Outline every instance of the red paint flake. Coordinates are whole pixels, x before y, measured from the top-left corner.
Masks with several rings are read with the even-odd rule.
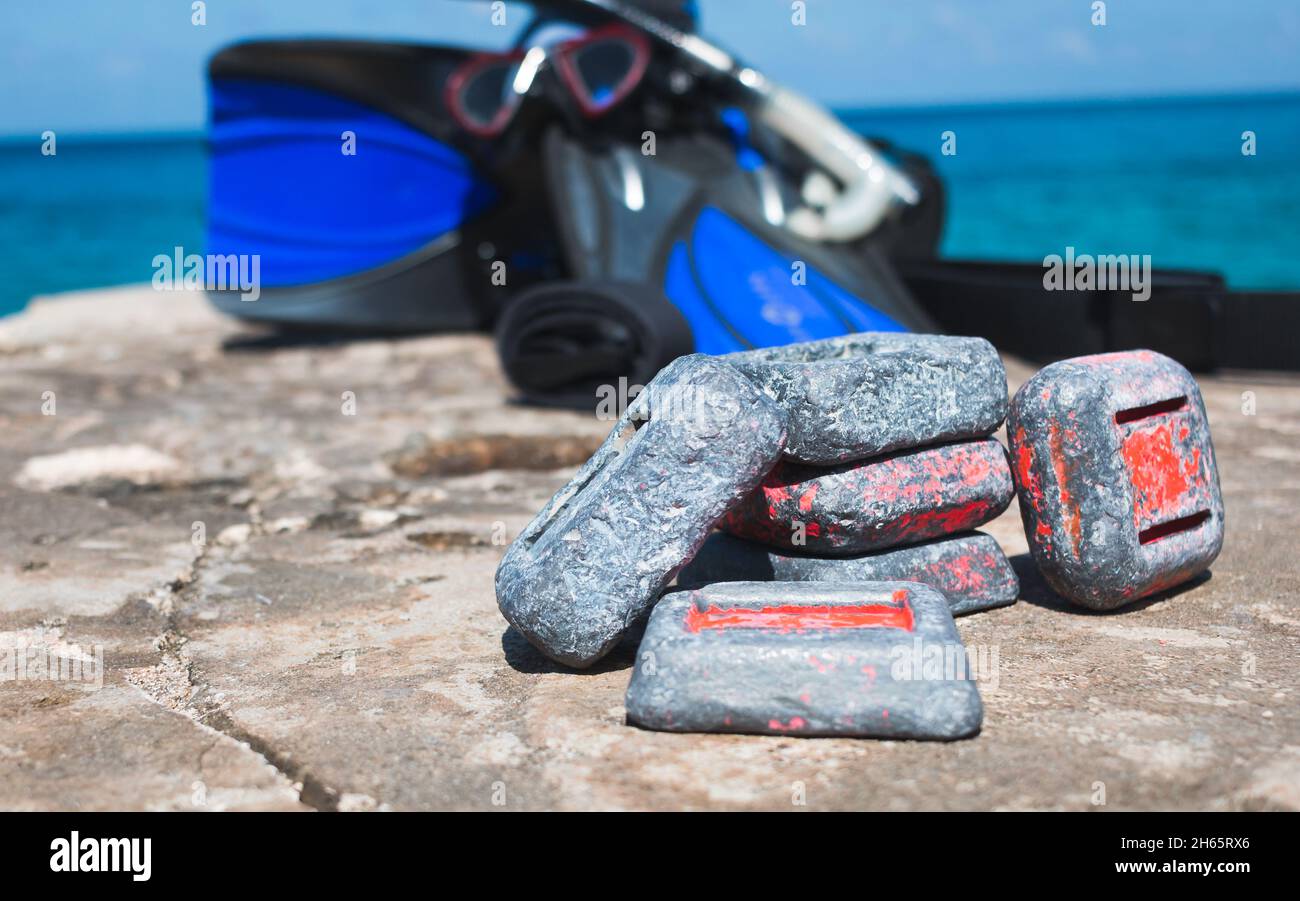
[[[770,506],[789,500],[790,496],[789,487],[781,484],[772,484],[770,480],[761,487],[765,497],[768,499]]]
[[[962,479],[965,485],[977,489],[993,476],[992,462],[986,454],[973,454],[966,452],[960,462]]]
[[[804,513],[809,512],[812,508],[813,503],[820,487],[819,483],[814,482],[809,485],[807,490],[800,496],[798,503],[799,510]]]
[[[1063,439],[1058,423],[1049,421],[1049,447],[1054,471],[1056,476],[1061,513],[1066,530],[1070,537],[1074,555],[1077,559],[1080,554],[1081,531],[1080,512],[1068,488],[1067,482],[1070,472],[1063,445]],[[1067,433],[1066,438],[1072,437],[1072,433]]]
[[[1176,516],[1183,508],[1183,500],[1191,488],[1189,480],[1195,480],[1199,473],[1199,450],[1195,450],[1191,459],[1184,460],[1179,454],[1174,442],[1172,421],[1152,421],[1132,430],[1124,439],[1121,449],[1134,491],[1134,510],[1135,524],[1139,527]]]
[[[860,628],[891,628],[914,631],[914,616],[905,591],[895,592],[895,601],[901,601],[901,606],[880,603],[843,605],[781,605],[758,608],[721,608],[713,604],[703,611],[692,605],[684,623],[688,631],[695,633],[705,630],[748,629],[771,630],[785,633],[812,630]]]
[[[963,532],[982,524],[986,521],[991,506],[987,500],[976,500],[961,506],[952,508],[927,510],[916,514],[906,514],[897,519],[896,534],[899,539],[935,536]]]
[[[776,719],[771,719],[768,725],[771,730],[784,732],[801,730],[806,727],[807,723],[802,717],[796,716],[791,718],[788,724],[784,724]]]
[[[986,582],[985,576],[977,567],[981,564],[991,568],[996,565],[990,555],[984,555],[981,561],[976,561],[972,555],[965,554],[948,561],[942,561],[932,564],[928,568],[931,578],[939,584],[965,591],[973,591],[982,589]]]
[[[1016,434],[1017,458],[1017,472],[1021,489],[1028,493],[1035,508],[1038,508],[1038,500],[1041,494],[1041,487],[1033,472],[1033,455],[1031,445],[1027,442],[1024,428],[1020,427]]]

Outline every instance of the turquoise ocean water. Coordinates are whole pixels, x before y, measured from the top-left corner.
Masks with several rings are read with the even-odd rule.
[[[1223,272],[1235,288],[1300,289],[1300,94],[1256,97],[1016,105],[846,112],[845,117],[856,129],[929,154],[948,181],[950,214],[942,252],[947,256],[1039,261],[1072,245],[1080,252],[1150,254],[1154,266],[1203,268]],[[155,254],[202,247],[206,175],[201,136],[148,136],[96,139],[60,138],[57,157],[42,157],[38,138],[0,142],[0,316],[20,309],[32,295],[149,280]],[[1241,133],[1250,130],[1257,135],[1257,155],[1242,156]],[[956,156],[940,155],[945,131],[956,135]]]

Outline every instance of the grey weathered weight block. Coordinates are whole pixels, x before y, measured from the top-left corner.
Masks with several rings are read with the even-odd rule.
[[[608,652],[638,618],[644,615],[683,563],[692,557],[725,511],[758,484],[781,454],[785,439],[785,418],[779,409],[736,370],[705,355],[691,355],[671,363],[637,397],[596,454],[524,530],[508,550],[496,573],[496,594],[501,612],[532,644],[553,660],[575,667],[587,667]]]
[[[866,582],[838,584],[739,581],[669,594],[658,603],[651,615],[626,698],[627,719],[636,724],[658,730],[933,739],[958,739],[978,733],[982,720],[982,705],[947,603],[935,589],[913,582]]]
[[[757,490],[726,513],[725,528],[734,535],[800,553],[850,555],[906,545],[971,530],[997,517],[1007,508],[1015,492],[1005,450],[995,438],[987,438],[894,452],[877,458],[827,468],[784,461],[774,467]]]
[[[1224,539],[1224,507],[1206,410],[1195,378],[1176,361],[1150,350],[1070,358],[1045,367],[1023,385],[1012,404],[1008,426],[1023,520],[1034,559],[1051,587],[1073,602],[1094,609],[1109,610],[1181,584],[1207,568],[1216,559]]]
[[[954,617],[1013,604],[1019,595],[1019,580],[995,538],[982,532],[970,532],[917,544],[849,557],[824,557],[790,554],[719,532],[711,535],[692,561],[679,572],[678,586],[695,588],[718,582],[769,581],[841,583],[863,581],[917,581],[942,591]]]
[[[843,337],[727,355],[720,358],[739,369],[785,410],[790,427],[785,456],[804,463],[827,465],[861,459],[893,450],[993,434],[1007,414],[1008,398],[1005,370],[992,344],[979,338],[891,333],[861,333]]]

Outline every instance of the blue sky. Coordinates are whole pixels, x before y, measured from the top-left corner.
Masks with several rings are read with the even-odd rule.
[[[1092,26],[1092,0],[807,0],[807,25],[791,26],[791,0],[700,0],[704,32],[777,78],[836,106],[894,106],[1078,98],[1300,90],[1300,4],[1285,0],[1108,0],[1105,27]],[[199,129],[204,118],[203,63],[211,50],[233,40],[255,36],[351,36],[502,46],[510,35],[489,23],[489,3],[478,0],[208,0],[204,27],[190,24],[190,0],[4,0],[0,5],[0,35],[6,46],[0,73],[0,133],[79,132]],[[527,17],[525,7],[509,5],[510,32]]]

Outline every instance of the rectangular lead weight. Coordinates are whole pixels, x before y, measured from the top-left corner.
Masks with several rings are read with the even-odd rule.
[[[892,453],[875,459],[820,468],[782,460],[764,480],[763,484],[728,512],[724,527],[734,535],[787,550],[828,555],[849,555],[915,543],[976,528],[1003,513],[1015,492],[1006,452],[995,438],[987,438]]]
[[[652,611],[626,698],[627,719],[646,728],[684,732],[723,732],[950,740],[976,735],[982,722],[982,704],[947,603],[938,591],[915,582],[862,582],[839,584],[737,581],[666,595]]]
[[[535,646],[554,661],[576,667],[587,667],[604,655],[642,618],[683,564],[693,556],[724,512],[757,484],[779,456],[785,439],[785,419],[775,405],[735,370],[704,355],[690,355],[671,363],[642,391],[596,453],[511,544],[496,573],[496,593],[501,614]]]
[[[995,538],[982,532],[970,532],[913,545],[847,557],[823,557],[785,553],[720,532],[713,534],[678,577],[678,586],[696,588],[719,582],[750,581],[773,581],[838,583],[864,581],[917,581],[942,591],[954,617],[1009,605],[1017,600],[1020,582]]]
[[[787,413],[790,427],[785,457],[807,464],[828,465],[852,461],[899,449],[990,435],[1000,427],[1007,413],[1008,398],[1005,369],[993,345],[980,338],[877,332],[867,332],[836,338],[731,354],[718,358],[740,369]]]

